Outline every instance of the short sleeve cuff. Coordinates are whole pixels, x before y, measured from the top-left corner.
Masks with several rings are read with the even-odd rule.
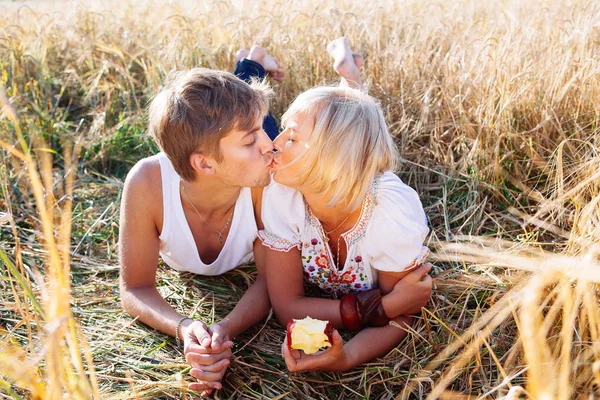
[[[413,259],[407,264],[401,265],[404,263],[395,259],[395,260],[387,258],[387,261],[379,260],[374,262],[373,267],[377,270],[384,272],[409,272],[414,270],[421,266],[429,254],[430,252],[426,246],[422,246],[420,253]]]
[[[408,265],[400,272],[409,272],[414,270],[420,267],[423,263],[427,256],[429,255],[430,251],[427,247],[423,246],[423,247],[419,255]]]
[[[295,247],[299,249],[301,248],[301,242],[294,243],[270,232],[265,230],[259,230],[258,233],[258,237],[264,245],[270,249],[281,252],[287,252]]]

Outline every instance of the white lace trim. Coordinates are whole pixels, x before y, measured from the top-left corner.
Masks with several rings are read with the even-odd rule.
[[[301,242],[295,243],[290,242],[290,241],[268,231],[264,230],[260,230],[258,233],[258,237],[265,246],[272,250],[283,252],[287,252],[296,247],[301,250]]]

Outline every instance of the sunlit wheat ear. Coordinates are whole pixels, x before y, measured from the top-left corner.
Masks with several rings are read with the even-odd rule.
[[[182,382],[170,380],[184,365],[161,369],[142,365],[122,387],[120,365],[131,365],[136,357],[158,347],[156,358],[170,367],[175,363],[168,340],[122,316],[118,301],[101,299],[78,310],[83,333],[65,308],[108,286],[117,291],[116,260],[106,255],[117,245],[85,240],[74,257],[69,252],[71,218],[82,214],[67,204],[74,191],[80,204],[93,204],[77,222],[77,229],[118,230],[118,188],[123,179],[94,164],[97,159],[133,164],[146,154],[130,145],[126,124],[142,120],[145,103],[162,86],[169,71],[197,66],[231,70],[234,51],[259,41],[289,66],[286,82],[275,85],[277,97],[270,110],[278,117],[299,93],[315,85],[337,81],[324,47],[329,39],[344,34],[367,61],[363,69],[371,94],[380,100],[403,157],[400,177],[418,192],[425,206],[432,231],[428,244],[436,256],[437,288],[412,337],[387,357],[344,375],[309,376],[282,376],[278,355],[279,328],[270,322],[258,340],[236,355],[241,362],[230,369],[228,395],[282,397],[308,392],[313,398],[328,397],[391,397],[402,393],[420,397],[438,393],[441,398],[482,397],[516,399],[520,396],[564,398],[595,395],[600,381],[597,270],[600,237],[599,136],[600,73],[598,33],[600,1],[540,1],[492,0],[379,2],[373,8],[360,1],[252,2],[138,2],[113,0],[75,4],[39,2],[34,6],[4,1],[0,15],[0,80],[14,101],[13,108],[1,94],[0,141],[3,151],[2,191],[13,214],[15,246],[0,249],[2,273],[8,276],[0,307],[18,321],[7,335],[3,372],[25,357],[34,367],[20,379],[6,372],[0,376],[47,398],[60,384],[68,394],[92,392],[80,380],[82,363],[73,358],[78,345],[85,350],[85,370],[91,374],[91,353],[102,366],[102,397],[167,397],[177,395],[189,377],[181,373]],[[164,282],[176,292],[178,309],[212,317],[172,272],[164,272]],[[216,309],[232,306],[229,278],[223,281],[194,281],[206,292],[216,293]],[[87,159],[72,182],[61,179],[77,166],[79,142]],[[87,277],[85,286],[65,287],[73,273]],[[73,154],[48,152],[60,143]],[[460,248],[447,248],[445,241],[461,241]],[[35,369],[44,356],[56,361]],[[502,247],[484,239],[491,237],[504,239]],[[54,224],[50,230],[39,224],[42,218]],[[95,207],[112,211],[102,218]],[[53,235],[56,250],[46,249]],[[109,314],[97,314],[95,307],[109,310]],[[69,258],[80,264],[70,270]],[[32,139],[41,131],[45,141]],[[36,180],[37,192],[27,185]],[[43,388],[32,383],[37,375]],[[52,349],[68,345],[62,353]],[[421,338],[423,325],[429,336]]]
[[[33,398],[61,399],[65,390],[73,397],[83,399],[99,394],[90,355],[86,355],[87,367],[83,364],[82,353],[89,353],[89,349],[82,351],[81,344],[82,339],[78,339],[78,329],[70,310],[71,295],[70,288],[70,262],[69,253],[71,214],[74,174],[71,170],[73,153],[66,145],[66,195],[68,199],[62,208],[58,208],[53,195],[53,184],[52,161],[47,147],[41,137],[36,137],[34,131],[32,139],[39,147],[35,149],[42,159],[39,164],[34,158],[20,127],[15,109],[10,103],[3,88],[0,88],[0,104],[4,113],[12,122],[17,141],[22,147],[18,150],[4,140],[0,144],[7,152],[21,159],[26,165],[31,190],[35,200],[41,223],[39,236],[46,251],[42,268],[45,274],[40,304],[35,319],[40,323],[34,345],[25,350],[15,342],[11,342],[9,336],[3,344],[2,369],[15,384],[23,389],[30,391]],[[2,251],[1,256],[6,267],[12,265],[11,272],[17,279],[21,290],[28,294],[30,301],[35,305],[39,303],[33,292],[29,281],[23,278],[23,270],[17,270],[9,256]],[[18,265],[23,265],[21,254],[18,250],[15,256]],[[54,231],[55,224],[60,228],[57,237]],[[59,213],[60,219],[55,220],[55,210]],[[22,369],[15,369],[13,365],[22,365]],[[74,155],[78,156],[79,146],[77,146]],[[88,379],[87,375],[92,377],[92,385]],[[7,193],[6,186],[2,192]],[[68,345],[64,345],[65,339]]]

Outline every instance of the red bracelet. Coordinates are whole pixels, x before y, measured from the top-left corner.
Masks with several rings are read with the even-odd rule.
[[[350,331],[357,331],[361,329],[362,325],[360,320],[360,316],[358,312],[357,303],[356,293],[348,293],[341,298],[340,305],[340,312],[342,321],[344,328]]]

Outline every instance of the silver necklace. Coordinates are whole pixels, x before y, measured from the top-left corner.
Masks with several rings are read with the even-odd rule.
[[[322,229],[325,234],[325,242],[329,242],[330,239],[329,234],[330,234],[336,231],[344,225],[348,220],[352,212],[342,221],[342,223],[335,228],[329,231],[324,230],[322,223],[321,226]],[[337,240],[337,256],[335,260],[335,264],[336,268],[341,269],[339,264],[340,256],[340,240],[342,236],[341,234],[340,234]]]
[[[225,225],[221,231],[220,231],[212,226],[200,213],[196,208],[190,199],[188,195],[184,185],[183,184],[183,180],[181,180],[180,183],[183,190],[183,193],[193,209],[202,220],[212,229],[217,233],[219,234],[219,235],[218,239],[220,244],[222,244],[224,239],[223,237],[223,233],[229,226],[230,225],[233,213],[233,208],[228,219],[225,224]]]

